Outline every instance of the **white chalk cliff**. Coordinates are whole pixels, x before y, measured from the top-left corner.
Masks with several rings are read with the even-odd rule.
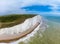
[[[28,29],[33,26],[37,23],[40,23],[41,21],[41,17],[38,15],[32,18],[27,19],[21,24],[8,28],[4,28],[0,29],[0,34],[15,34],[13,33],[19,34],[17,33],[22,32]]]
[[[11,35],[18,34],[25,31],[26,30],[33,26],[37,23],[41,23],[34,29],[34,31],[29,34],[25,37],[18,40],[19,41],[12,42],[9,44],[18,44],[18,42],[23,41],[30,38],[30,37],[34,36],[35,33],[39,30],[43,31],[41,32],[45,31],[46,27],[46,25],[43,19],[40,15],[36,15],[38,16],[35,16],[31,18],[26,19],[23,23],[13,26],[14,27],[4,28],[0,29],[0,35],[10,34]]]

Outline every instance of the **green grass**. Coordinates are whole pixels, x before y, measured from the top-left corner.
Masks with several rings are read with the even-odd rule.
[[[12,15],[0,16],[0,22],[5,22],[3,23],[7,22],[11,22],[17,20],[21,20],[33,17],[34,16],[36,15],[31,14],[33,15],[23,14],[24,15],[17,14],[13,15],[12,13]]]
[[[25,19],[30,18],[36,15],[32,14],[12,14],[12,15],[0,16],[0,26],[1,24],[0,28],[10,27],[21,23],[25,21]]]
[[[37,32],[34,37],[31,38],[30,41],[29,40],[27,44],[60,44],[60,23],[49,21],[48,22],[49,27],[46,29],[44,33],[42,33],[43,37],[40,37],[39,34],[41,34]],[[24,41],[23,43],[25,44]],[[20,44],[20,43],[19,42],[19,44]]]

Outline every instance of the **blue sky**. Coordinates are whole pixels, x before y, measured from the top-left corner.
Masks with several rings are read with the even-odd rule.
[[[35,13],[46,14],[50,14],[58,16],[60,16],[60,0],[0,0],[0,15],[5,14],[16,14],[14,13],[18,14],[29,13]]]
[[[23,9],[26,9],[26,11],[34,11],[45,12],[51,12],[52,10],[50,5],[33,5],[25,7],[21,8]]]

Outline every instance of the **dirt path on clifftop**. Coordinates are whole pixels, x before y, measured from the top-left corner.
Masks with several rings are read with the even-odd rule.
[[[17,40],[25,36],[33,31],[40,23],[36,23],[35,25],[23,32],[18,34],[10,35],[0,35],[0,42],[9,42]]]

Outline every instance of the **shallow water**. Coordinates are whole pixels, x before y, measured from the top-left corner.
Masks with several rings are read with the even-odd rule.
[[[48,27],[43,33],[39,31],[35,34],[35,36],[31,38],[30,40],[28,41],[28,43],[26,43],[26,44],[60,44],[60,22],[57,21],[58,19],[57,20],[54,19],[54,20],[49,20],[49,19],[46,19],[47,21],[46,20]],[[24,42],[20,42],[20,44],[25,44]],[[42,37],[39,35],[42,34]],[[56,22],[55,21],[56,21]]]

